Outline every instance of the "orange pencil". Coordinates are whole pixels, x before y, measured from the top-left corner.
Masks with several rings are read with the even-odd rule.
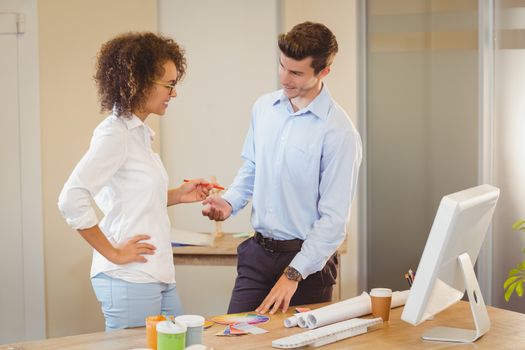
[[[212,184],[213,188],[221,190],[224,190],[225,188],[221,186],[216,184]],[[184,179],[184,182],[190,182],[190,180]],[[207,185],[210,183],[205,183],[202,185]]]

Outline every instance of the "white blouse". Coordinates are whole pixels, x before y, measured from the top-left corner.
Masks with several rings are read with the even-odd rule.
[[[150,144],[155,133],[137,117],[125,118],[110,115],[98,125],[94,132],[88,151],[76,166],[60,193],[58,204],[61,213],[73,229],[84,229],[92,227],[97,224],[114,246],[138,234],[148,234],[151,238],[147,241],[157,248],[153,255],[145,255],[148,263],[131,263],[123,265],[113,264],[94,249],[91,271],[91,278],[101,272],[130,282],[143,283],[154,282],[175,283],[175,278],[170,235],[170,223],[167,212],[168,175],[158,154],[153,152]],[[104,214],[104,218],[99,223],[91,201],[92,197]]]

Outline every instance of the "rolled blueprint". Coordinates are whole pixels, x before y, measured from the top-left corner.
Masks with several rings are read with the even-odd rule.
[[[294,327],[298,325],[298,318],[296,315],[292,315],[294,316],[289,317],[284,320],[284,325],[287,329],[288,328]]]
[[[410,290],[406,290],[402,291],[394,291],[392,295],[392,297],[391,308],[395,308],[400,306],[404,306],[408,297]]]
[[[370,297],[365,291],[359,296],[348,299],[344,301],[329,305],[306,313],[306,322],[304,323],[307,328],[312,329],[353,318],[360,317],[371,313],[371,302]],[[409,290],[398,292],[400,291],[392,292],[392,297],[391,308],[393,308],[404,305],[408,296]],[[301,326],[301,322],[297,323]]]
[[[302,315],[298,315],[298,323],[299,327],[303,328],[307,328],[307,320],[308,314],[304,315],[304,314]]]
[[[308,311],[306,312],[298,313],[292,316],[285,319],[284,322],[284,326],[288,328],[298,326],[298,324],[301,328],[305,328],[307,327],[306,320],[307,315],[313,311]]]

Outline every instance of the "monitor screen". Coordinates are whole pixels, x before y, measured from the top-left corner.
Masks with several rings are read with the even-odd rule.
[[[493,214],[499,195],[499,189],[489,185],[482,185],[444,196],[441,201],[429,235],[401,318],[406,322],[417,325],[444,310],[461,299],[467,289],[470,303],[474,302],[480,310],[480,318],[486,318],[486,322],[481,322],[487,330],[490,325],[481,293],[472,267],[476,260],[491,222]],[[460,341],[465,342],[473,340],[470,333],[463,339],[439,339],[423,338],[430,340]],[[477,339],[482,331],[478,330],[473,337]]]

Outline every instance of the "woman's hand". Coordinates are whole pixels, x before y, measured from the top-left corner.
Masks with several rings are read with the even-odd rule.
[[[151,255],[155,253],[156,247],[153,245],[142,241],[150,239],[150,236],[144,234],[132,236],[130,239],[117,245],[113,245],[101,231],[98,225],[96,225],[90,228],[78,230],[79,234],[96,250],[108,260],[115,264],[125,264],[133,262],[137,262],[144,263],[148,261],[144,255]]]
[[[210,189],[214,188],[212,184],[203,179],[193,179],[185,182],[179,187],[168,191],[168,206],[180,203],[189,203],[201,201],[205,199],[209,195]]]
[[[149,243],[144,242],[142,241],[147,240],[151,237],[147,235],[136,235],[121,244],[115,246],[114,254],[109,260],[115,264],[119,265],[124,264],[135,262],[144,263],[148,261],[144,255],[152,255],[155,253],[156,247]]]

